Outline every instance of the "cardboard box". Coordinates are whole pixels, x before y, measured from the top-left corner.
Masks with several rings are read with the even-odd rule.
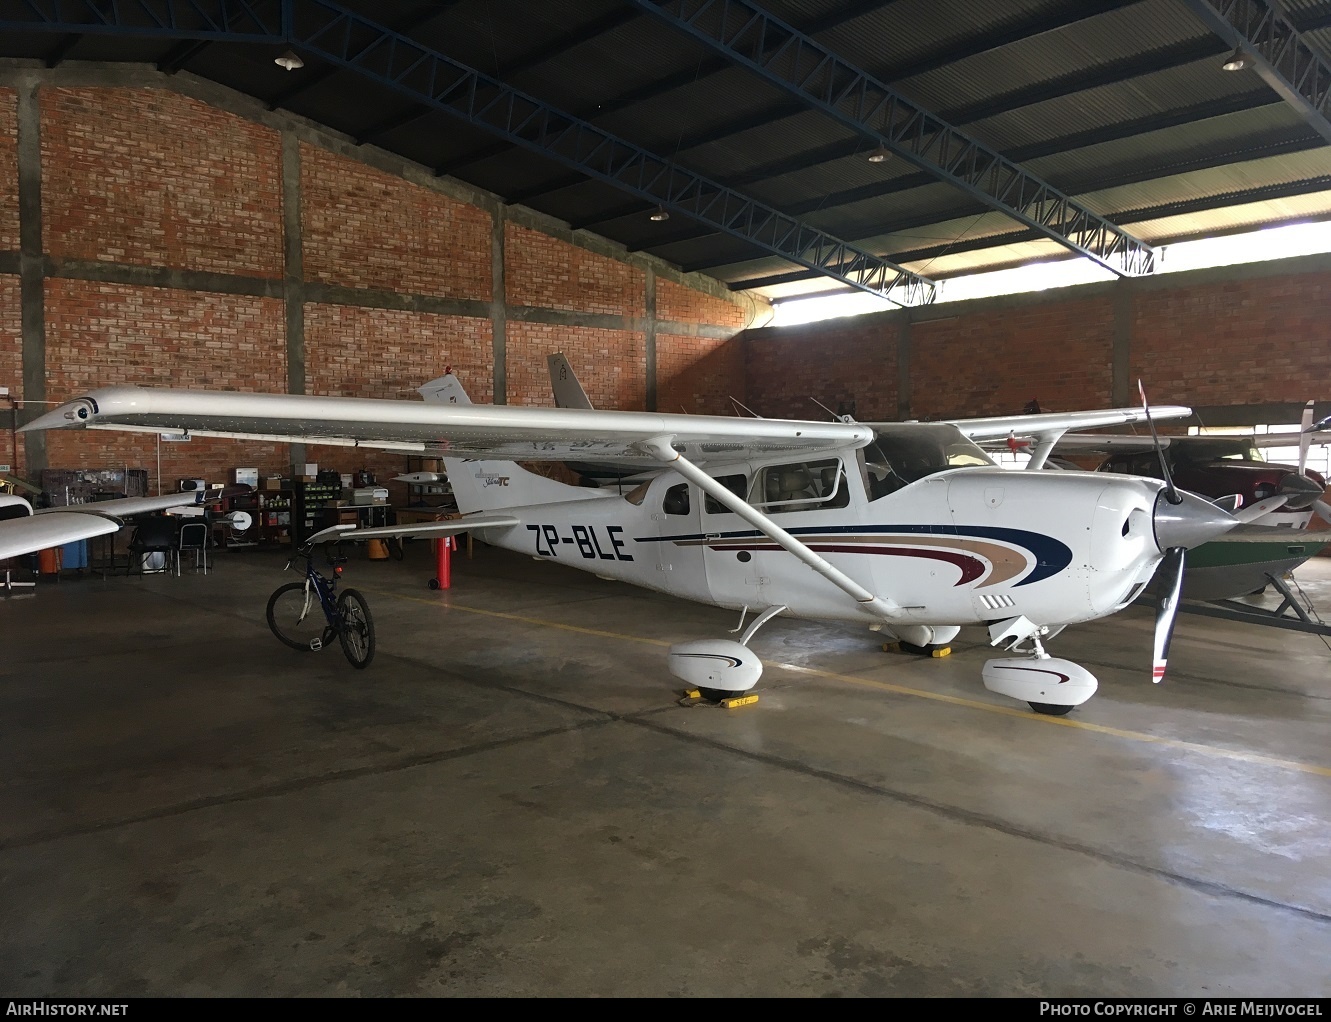
[[[280,490],[282,481],[280,477],[272,476],[264,478],[262,488],[265,490]]]

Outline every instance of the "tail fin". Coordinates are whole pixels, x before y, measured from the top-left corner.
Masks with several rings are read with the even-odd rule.
[[[596,491],[551,480],[526,470],[511,461],[474,460],[444,457],[444,467],[460,512],[469,513],[563,501],[586,499],[598,495]],[[428,404],[472,404],[456,375],[446,366],[445,374],[419,387],[418,391]]]
[[[548,356],[547,360],[556,406],[562,408],[594,409],[591,402],[564,354],[560,352]]]

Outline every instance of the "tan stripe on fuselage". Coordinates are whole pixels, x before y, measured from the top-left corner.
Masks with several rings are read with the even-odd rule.
[[[976,585],[976,589],[1002,584],[1025,572],[1030,565],[1030,559],[1020,552],[999,544],[981,540],[936,535],[920,536],[903,536],[887,534],[867,535],[833,535],[799,538],[814,550],[821,543],[877,545],[889,544],[903,546],[930,547],[967,552],[981,557],[992,565],[988,577]],[[739,539],[682,541],[678,545],[700,545],[729,546],[747,542]],[[760,542],[766,539],[751,538]]]

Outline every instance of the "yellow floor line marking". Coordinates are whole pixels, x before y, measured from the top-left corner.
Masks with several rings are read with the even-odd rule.
[[[493,611],[470,607],[455,603],[441,604],[435,599],[405,595],[388,591],[362,587],[363,591],[438,607],[449,610],[456,610],[468,613],[548,627],[583,634],[638,642],[658,646],[668,646],[672,644],[668,641],[601,630],[566,624],[510,613]]]
[[[1060,726],[1225,758],[1294,770],[1331,778],[1331,767],[1282,759],[1261,754],[1234,750],[1081,721],[1020,710],[1009,707],[827,671],[790,664],[772,664],[780,668],[903,695],[908,695],[1018,718],[1044,724]]]
[[[1318,776],[1331,777],[1331,767],[1234,750],[1102,725],[1032,712],[951,695],[786,663],[772,663],[773,667],[902,695],[916,697],[1040,723],[1064,727],[1216,757],[1292,770]],[[377,589],[363,591],[447,609],[583,634],[660,646],[672,645],[663,640],[571,625],[528,616],[480,609],[453,603],[444,606],[434,599],[404,595]]]

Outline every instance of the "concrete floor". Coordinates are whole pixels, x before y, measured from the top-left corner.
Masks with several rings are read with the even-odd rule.
[[[1331,995],[1331,653],[1318,637],[1184,616],[1175,638],[1168,681],[1149,684],[1151,614],[1138,610],[1063,633],[1051,648],[1093,669],[1102,692],[1068,718],[1039,717],[981,688],[982,632],[967,630],[947,660],[882,654],[875,635],[849,627],[775,621],[753,643],[768,665],[758,705],[735,710],[678,706],[663,647],[682,638],[724,636],[733,616],[481,547],[447,595],[428,592],[429,552],[417,542],[404,563],[352,560],[345,580],[367,593],[377,623],[378,656],[367,672],[354,671],[337,650],[299,654],[276,643],[262,618],[267,594],[284,580],[278,555],[225,553],[209,576],[65,580],[0,605],[8,640],[0,680],[0,993],[16,995]],[[1299,572],[1331,619],[1331,561]]]

